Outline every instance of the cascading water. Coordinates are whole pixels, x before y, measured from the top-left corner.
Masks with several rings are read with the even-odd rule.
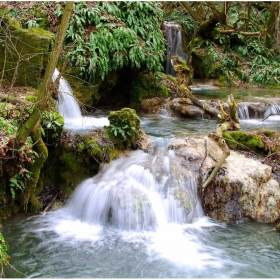
[[[272,103],[267,109],[264,114],[264,118],[267,118],[271,116],[279,116],[280,114],[280,106],[278,104],[274,104]]]
[[[59,112],[64,118],[64,128],[72,130],[75,129],[90,129],[94,130],[95,129],[104,127],[109,125],[109,120],[105,117],[100,117],[100,118],[88,116],[82,116],[81,110],[77,101],[75,98],[72,90],[66,79],[61,77],[59,82],[58,95],[57,108]],[[54,82],[59,74],[58,68],[57,70],[56,68],[52,78]]]
[[[176,163],[172,151],[170,151],[165,155],[157,155],[153,156],[139,151],[129,152],[129,156],[122,157],[103,167],[97,176],[86,180],[80,184],[69,203],[65,209],[70,215],[79,219],[84,222],[102,225],[110,224],[119,228],[127,230],[145,230],[159,228],[168,224],[166,223],[177,223],[181,224],[193,222],[195,218],[203,216],[203,211],[196,193],[196,181],[194,176]]]
[[[248,107],[247,105],[243,105],[241,106],[239,105],[237,110],[237,114],[238,118],[243,120],[245,119],[249,119],[250,117]]]
[[[176,76],[176,72],[174,70],[171,60],[172,56],[178,56],[181,60],[186,61],[186,54],[183,52],[182,47],[182,34],[181,27],[180,25],[173,22],[164,22],[164,26],[166,27],[167,31],[167,53],[166,68],[165,70],[166,74],[169,74],[175,77]]]

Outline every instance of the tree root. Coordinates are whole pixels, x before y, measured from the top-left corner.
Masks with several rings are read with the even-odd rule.
[[[216,175],[218,171],[221,167],[225,160],[230,154],[230,151],[227,145],[225,140],[222,137],[222,132],[225,128],[223,126],[224,124],[220,125],[218,125],[216,129],[216,133],[219,138],[218,143],[223,152],[223,153],[220,159],[215,166],[210,175],[207,179],[202,185],[202,190],[203,192],[208,185],[209,185]]]

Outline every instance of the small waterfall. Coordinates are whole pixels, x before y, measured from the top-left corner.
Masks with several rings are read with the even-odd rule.
[[[186,54],[183,52],[182,47],[182,35],[181,26],[178,24],[171,22],[164,22],[164,26],[166,27],[167,31],[167,53],[166,68],[165,70],[166,74],[169,74],[175,77],[176,76],[176,72],[175,72],[171,61],[171,57],[174,56],[178,56],[181,60],[186,61]]]
[[[128,230],[147,230],[157,228],[163,228],[169,223],[175,223],[179,224],[190,223],[197,217],[203,217],[203,212],[202,207],[197,198],[196,191],[196,181],[193,175],[178,164],[172,151],[168,151],[166,155],[160,154],[153,156],[141,151],[132,151],[120,158],[108,164],[104,165],[101,171],[97,175],[82,182],[77,188],[65,209],[71,216],[89,224],[104,225],[112,225],[118,228]]]
[[[243,104],[238,106],[237,115],[239,119],[244,120],[244,119],[248,119],[250,118],[248,106],[245,103],[245,105]]]
[[[61,77],[59,82],[57,108],[59,112],[64,118],[64,128],[67,129],[95,129],[110,125],[108,119],[104,117],[99,118],[82,116],[81,110],[77,101],[74,96],[73,92],[69,84],[65,78]],[[54,82],[59,74],[58,68],[57,70],[56,68],[52,78]]]
[[[238,105],[237,115],[240,120],[259,119],[265,119],[269,117],[270,116],[280,115],[280,106],[276,103],[270,100],[265,100],[261,102],[239,102]]]
[[[268,118],[269,116],[280,115],[280,106],[277,104],[272,103],[272,105],[271,103],[267,109],[264,114],[264,118]]]

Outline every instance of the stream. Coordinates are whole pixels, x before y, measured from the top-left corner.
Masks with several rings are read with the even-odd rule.
[[[201,204],[195,195],[196,183],[193,176],[186,171],[174,170],[182,174],[180,178],[189,195],[191,212],[186,215],[181,204],[172,191],[174,175],[171,163],[173,154],[165,148],[171,139],[207,134],[215,129],[217,121],[200,119],[184,120],[163,115],[154,116],[141,116],[141,127],[155,142],[157,147],[151,155],[140,151],[131,151],[109,164],[105,164],[101,171],[95,176],[81,182],[65,207],[59,210],[48,212],[44,215],[40,213],[29,215],[17,215],[3,222],[2,232],[9,245],[9,254],[12,258],[12,265],[30,278],[277,278],[280,274],[280,232],[271,231],[273,225],[254,222],[246,222],[224,223],[215,221],[204,215]],[[280,131],[279,116],[273,116],[262,122],[258,119],[242,120],[241,125],[243,130],[259,129],[264,127]],[[25,277],[17,272],[5,268],[5,275],[9,278]],[[105,116],[97,116],[102,122],[106,121]]]

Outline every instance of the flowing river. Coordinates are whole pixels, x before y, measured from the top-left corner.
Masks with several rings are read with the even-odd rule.
[[[277,278],[280,274],[280,232],[270,231],[275,226],[256,222],[246,222],[224,223],[215,221],[204,215],[200,201],[196,197],[196,183],[193,176],[185,170],[174,170],[172,166],[173,154],[165,148],[171,139],[205,134],[215,129],[217,122],[203,119],[186,120],[160,115],[158,116],[141,116],[141,128],[155,141],[157,148],[150,154],[139,151],[128,152],[118,159],[104,166],[96,176],[81,182],[65,207],[57,211],[47,212],[44,216],[40,213],[31,215],[18,215],[3,222],[2,232],[10,247],[8,252],[12,258],[12,266],[30,278]],[[187,214],[172,192],[176,171],[180,174],[180,180],[190,198],[189,202],[191,211]],[[245,130],[264,127],[280,130],[279,117],[275,116],[264,121],[258,120],[241,120],[241,127]],[[17,272],[5,269],[5,276],[11,278],[25,277]],[[99,116],[102,123],[104,116]]]

